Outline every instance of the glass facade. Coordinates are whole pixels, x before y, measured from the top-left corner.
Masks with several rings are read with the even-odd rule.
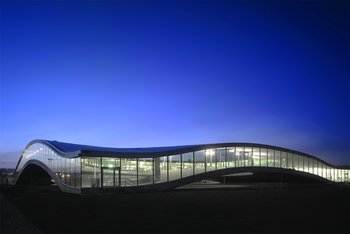
[[[199,174],[205,172],[206,170],[206,161],[205,152],[203,149],[202,151],[198,151],[194,152],[194,156],[195,168],[195,174]]]
[[[168,157],[169,179],[169,180],[173,180],[180,179],[181,177],[181,155],[173,155]]]
[[[266,167],[268,166],[267,161],[268,163],[267,150],[267,149],[262,148],[260,149],[261,161],[261,165],[262,167]]]
[[[153,167],[154,163],[153,162],[153,158],[139,158],[138,161],[138,185],[142,185],[153,184],[154,180],[153,173]]]
[[[211,171],[216,170],[216,150],[210,149],[209,150],[205,150],[205,154],[206,160],[205,158],[206,164],[206,171]],[[233,159],[233,156],[232,157]]]
[[[153,164],[154,172],[154,179],[155,183],[160,183],[169,181],[168,180],[168,164],[167,157],[155,157],[154,160],[154,166]]]
[[[82,187],[100,187],[101,183],[101,158],[89,157],[85,157],[83,158],[82,159]]]
[[[253,154],[252,152],[253,156],[252,154],[253,160],[253,166],[260,166],[260,148],[253,148]]]
[[[137,168],[138,162],[137,158],[121,158],[121,165],[120,169],[121,179],[121,186],[137,186],[137,175],[138,171]]]
[[[49,147],[46,144],[36,143],[31,145],[26,149],[25,149],[23,153],[20,161],[16,169],[16,175],[20,172],[25,164],[30,160],[35,160],[40,162],[47,166],[56,176],[59,180],[67,186],[74,188],[80,188],[81,182],[81,161],[80,157],[72,158],[64,158]]]
[[[217,148],[216,151],[216,166],[217,170],[226,168],[226,161],[227,163],[226,156],[226,149],[224,148]],[[234,164],[233,166],[235,166],[236,158],[236,154],[234,154],[234,160],[233,164],[231,161],[231,165]],[[231,152],[236,152],[233,150],[231,149]]]
[[[134,184],[141,185],[171,181],[206,172],[216,170],[235,167],[250,167],[261,166],[268,167],[287,168],[305,172],[311,173],[336,182],[350,182],[348,178],[348,170],[335,169],[330,167],[318,160],[313,158],[278,150],[252,147],[228,147],[226,148],[215,148],[175,155],[161,157],[132,159],[122,159],[130,165],[130,169],[126,170],[122,173],[133,181]],[[132,165],[136,165],[136,160],[138,160],[138,169]],[[120,186],[132,186],[127,183]],[[135,176],[137,169],[138,171],[138,177]],[[155,178],[153,182],[150,178]],[[97,172],[97,180],[99,175]]]
[[[292,169],[317,175],[331,181],[340,182],[350,182],[350,170],[342,169],[336,169],[315,158],[274,149],[255,147],[225,147],[213,148],[174,155],[167,155],[159,157],[138,158],[108,157],[84,157],[67,158],[63,157],[46,145],[39,143],[35,143],[30,146],[24,151],[17,168],[15,172],[20,172],[26,162],[30,160],[36,160],[41,162],[48,167],[61,182],[67,186],[75,188],[107,188],[149,185],[171,181],[202,173],[229,168],[240,167],[272,167]]]

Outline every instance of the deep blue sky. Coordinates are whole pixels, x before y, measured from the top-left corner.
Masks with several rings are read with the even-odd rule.
[[[0,167],[14,165],[25,145],[33,139],[45,139],[113,147],[134,147],[229,142],[255,142],[275,145],[302,151],[319,157],[333,164],[350,164],[350,32],[349,1],[301,1],[255,1],[164,2],[76,1],[1,1],[1,117]]]

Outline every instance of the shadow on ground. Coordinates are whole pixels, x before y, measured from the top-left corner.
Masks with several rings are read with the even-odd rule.
[[[178,190],[166,192],[150,193],[87,195],[82,196],[20,187],[14,188],[4,188],[2,192],[10,203],[37,229],[44,233],[349,233],[350,215],[349,217],[350,203],[349,186],[335,185],[305,185],[298,186],[264,188],[260,186],[250,189],[229,189],[209,190],[205,189],[195,190]],[[3,216],[3,223],[9,222]]]

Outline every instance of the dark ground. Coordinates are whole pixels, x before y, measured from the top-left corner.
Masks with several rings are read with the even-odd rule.
[[[129,194],[76,195],[36,190],[25,188],[4,188],[2,192],[8,201],[22,213],[28,223],[22,222],[17,224],[17,228],[9,227],[9,224],[15,225],[14,216],[5,211],[6,207],[2,206],[2,233],[15,232],[20,233],[41,231],[43,233],[350,233],[349,224],[350,197],[349,186],[331,185],[308,185],[302,184],[282,189],[278,186],[269,189],[259,186],[253,189],[190,190],[178,190],[166,192]]]

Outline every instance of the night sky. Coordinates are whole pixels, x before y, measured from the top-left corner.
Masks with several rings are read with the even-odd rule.
[[[34,139],[44,139],[112,147],[142,147],[231,142],[250,142],[268,144],[289,148],[314,155],[333,164],[350,164],[350,1],[205,1],[142,2],[100,1],[1,1],[1,58],[0,167],[14,167],[22,151],[28,142]]]

